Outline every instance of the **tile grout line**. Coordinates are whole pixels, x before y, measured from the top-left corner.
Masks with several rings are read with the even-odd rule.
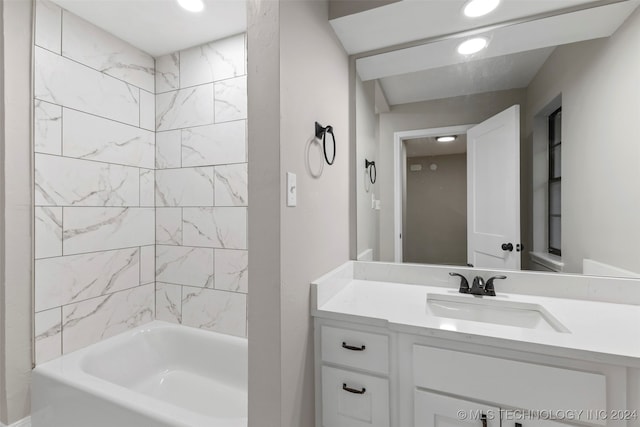
[[[247,77],[247,73],[245,73],[236,75],[232,77],[227,77],[222,79],[216,80],[208,80],[204,82],[199,83],[187,86],[182,86],[180,81],[177,88],[174,88],[160,92],[157,92],[156,95],[161,95],[176,91],[185,90],[201,86],[220,83],[227,82],[231,80]],[[181,79],[181,75],[179,71],[179,79]],[[140,88],[144,90],[144,88]]]
[[[137,165],[131,165],[119,163],[110,162],[99,160],[74,157],[67,156],[49,153],[41,152],[36,152],[33,154],[40,156],[48,156],[67,159],[71,160],[75,160],[83,162],[91,162],[100,164],[105,165],[111,165],[120,166],[124,168],[138,169],[151,170],[155,169]]]
[[[139,284],[129,287],[111,292],[90,297],[66,303],[59,306],[50,307],[33,313],[38,314],[48,311],[56,309],[62,309],[72,305],[84,303],[93,300],[100,298],[108,297],[112,295],[125,292],[130,291],[146,286],[150,285],[154,282],[149,282],[147,283]],[[62,318],[63,321],[63,315]]]
[[[109,249],[99,250],[69,254],[59,256],[55,256],[39,258],[35,259],[35,261],[51,260],[61,258],[66,258],[76,256],[99,254],[116,251],[121,251],[133,249],[143,246],[150,246],[153,244],[145,244],[141,245],[138,245],[123,247]],[[163,245],[166,246],[172,246],[170,245]],[[198,246],[194,248],[199,248]]]
[[[61,107],[61,108],[70,110],[75,111],[80,113],[116,123],[136,129],[141,130],[148,132],[155,132],[145,129],[139,127],[139,126],[129,123],[111,118],[109,117],[103,116],[76,108],[61,104],[58,104],[45,99],[39,98],[36,96],[33,98],[38,101],[43,102]],[[234,121],[242,120],[243,119],[238,119]]]

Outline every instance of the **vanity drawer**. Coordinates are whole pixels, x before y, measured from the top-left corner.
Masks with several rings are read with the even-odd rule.
[[[481,397],[483,401],[494,402],[507,407],[535,410],[584,410],[584,417],[589,410],[607,410],[606,375],[505,359],[436,348],[419,345],[413,345],[413,376],[415,386],[460,396]],[[605,420],[585,420],[590,423],[606,424]]]
[[[387,335],[371,333],[347,329],[321,326],[321,356],[323,361],[384,374],[388,374],[389,370],[389,339]]]
[[[389,405],[389,383],[387,379],[372,376],[341,369],[323,366],[322,371],[322,426],[327,427],[386,427],[390,426]]]

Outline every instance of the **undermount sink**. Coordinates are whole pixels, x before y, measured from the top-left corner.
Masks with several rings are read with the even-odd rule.
[[[497,300],[492,297],[475,297],[468,295],[452,295],[428,293],[426,306],[427,314],[438,317],[502,325],[544,331],[552,331],[566,333],[571,332],[555,318],[542,306],[537,304],[509,301]]]

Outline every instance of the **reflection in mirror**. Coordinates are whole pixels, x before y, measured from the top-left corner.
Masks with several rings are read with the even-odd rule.
[[[473,265],[480,268],[519,269],[627,277],[640,275],[640,131],[637,124],[640,113],[640,12],[637,1],[593,2],[577,8],[537,16],[477,30],[472,36],[487,39],[487,47],[474,55],[460,55],[455,48],[470,37],[468,33],[358,56],[356,82],[357,252],[360,260],[458,265]],[[433,20],[451,13],[437,2],[427,2]],[[377,182],[372,185],[365,168],[365,158],[377,162]],[[384,47],[384,41],[373,40],[370,47]],[[504,1],[505,8],[515,2]]]

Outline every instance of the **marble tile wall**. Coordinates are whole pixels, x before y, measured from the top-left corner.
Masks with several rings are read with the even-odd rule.
[[[156,223],[156,318],[163,320],[239,336],[246,336],[247,278],[247,145],[246,135],[247,109],[245,36],[242,34],[161,57],[156,59],[156,172],[155,179]]]
[[[36,20],[34,86],[35,305],[36,363],[41,363],[156,318],[238,336],[246,336],[247,284],[247,136],[246,45],[244,33],[158,58],[154,58],[46,0],[36,0]]]
[[[36,5],[35,66],[34,74],[35,260],[35,313],[36,363],[40,363],[154,319],[155,315],[155,95],[155,59],[52,3],[38,0]]]

